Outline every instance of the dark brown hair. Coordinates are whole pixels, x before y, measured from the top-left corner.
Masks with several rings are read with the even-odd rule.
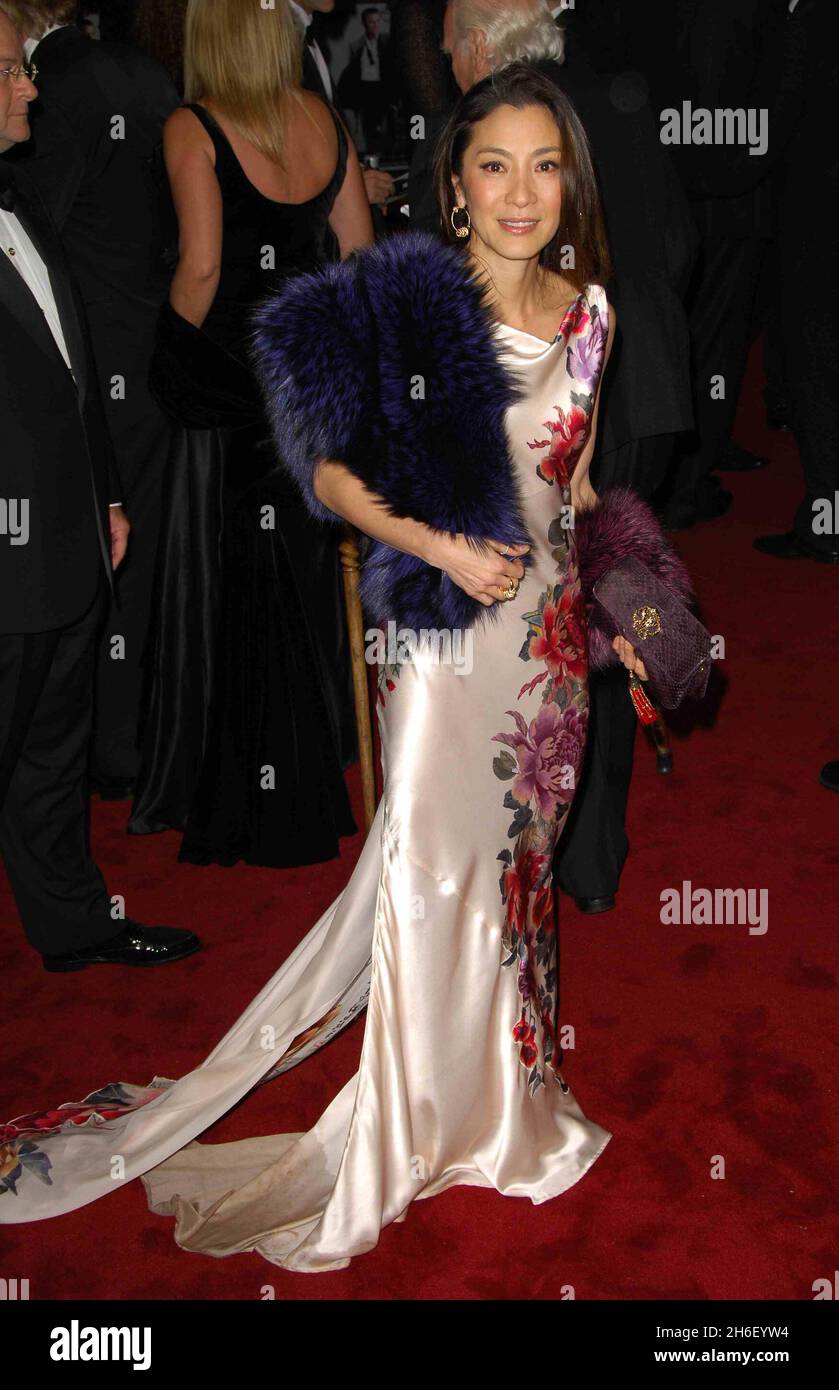
[[[434,161],[434,181],[444,238],[465,250],[468,239],[458,239],[449,219],[456,202],[451,175],[462,176],[464,154],[469,145],[475,125],[505,104],[519,110],[532,105],[542,105],[551,113],[561,136],[560,174],[562,189],[561,219],[555,235],[540,253],[539,264],[563,277],[578,291],[588,284],[606,284],[612,272],[600,195],[586,133],[570,100],[550,78],[531,63],[515,62],[500,68],[462,95],[439,138]],[[572,246],[574,253],[574,268],[562,264],[563,249]]]

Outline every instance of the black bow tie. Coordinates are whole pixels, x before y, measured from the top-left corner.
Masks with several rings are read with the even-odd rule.
[[[14,210],[17,190],[13,175],[10,171],[3,168],[0,163],[0,208],[10,213]]]

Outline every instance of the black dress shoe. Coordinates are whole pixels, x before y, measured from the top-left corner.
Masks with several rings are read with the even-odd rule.
[[[576,905],[581,912],[592,914],[605,912],[611,910],[615,907],[615,899],[613,895],[605,895],[598,897],[579,897],[575,898]]]
[[[127,778],[120,779],[116,778],[100,778],[92,777],[90,785],[91,792],[98,794],[103,801],[119,801],[132,798],[134,794],[135,786],[133,779]]]
[[[810,559],[819,563],[839,564],[839,550],[824,550],[806,544],[791,530],[787,533],[758,537],[753,540],[753,547],[762,553],[778,559]]]
[[[157,926],[149,927],[127,920],[122,930],[114,936],[93,946],[59,954],[42,956],[46,971],[61,973],[81,970],[92,964],[143,966],[159,965],[184,959],[202,948],[202,941],[189,930]]]
[[[721,471],[749,472],[766,467],[769,459],[755,455],[733,441],[730,441],[723,451],[716,466]]]
[[[723,515],[731,505],[733,496],[731,492],[721,487],[713,476],[702,490],[700,495],[689,500],[671,499],[660,507],[658,514],[663,530],[681,530],[688,529],[700,521],[710,521]]]
[[[820,772],[819,779],[821,785],[832,791],[839,793],[839,761],[830,761],[824,765]]]

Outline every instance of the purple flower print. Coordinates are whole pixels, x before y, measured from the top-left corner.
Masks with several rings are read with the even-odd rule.
[[[573,799],[582,769],[586,738],[588,711],[582,711],[570,704],[562,713],[562,728],[558,738],[557,753],[560,766],[566,769],[573,769],[573,777],[569,774],[565,776],[559,790],[559,801],[570,804]]]
[[[528,726],[520,712],[509,710],[517,725],[516,733],[497,733],[493,740],[504,743],[515,750],[518,771],[510,788],[513,799],[523,806],[533,801],[543,819],[550,820],[556,815],[559,803],[570,803],[581,764],[585,738],[585,720],[580,711],[571,705],[562,713],[554,701],[542,703],[536,718]],[[573,780],[568,774],[568,768],[574,768]],[[572,781],[572,786],[563,786],[568,781]]]
[[[518,979],[518,988],[521,998],[527,1003],[536,997],[536,990],[529,958],[525,956],[519,960]]]
[[[569,346],[567,356],[567,368],[569,375],[589,394],[593,397],[602,368],[606,336],[604,323],[599,314],[593,314],[590,332],[576,339],[573,346]]]

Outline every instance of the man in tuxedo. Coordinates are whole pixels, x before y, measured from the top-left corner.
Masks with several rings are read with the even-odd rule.
[[[335,91],[326,57],[318,41],[317,28],[317,16],[333,13],[336,0],[286,0],[303,38],[302,59],[303,67],[302,86],[308,90],[315,92],[330,101],[347,124]],[[373,208],[383,205],[393,193],[395,186],[392,175],[385,170],[364,167],[362,171],[368,200]]]
[[[91,769],[93,789],[111,800],[129,797],[139,765],[137,730],[142,674],[141,666],[151,601],[163,482],[172,428],[150,394],[147,383],[158,313],[168,289],[169,273],[162,259],[166,205],[161,146],[163,121],[179,104],[179,95],[165,70],[140,50],[93,41],[72,23],[73,0],[24,0],[7,4],[7,12],[25,32],[24,52],[37,65],[39,98],[30,114],[32,137],[8,156],[36,187],[57,224],[84,306],[91,334],[99,386],[122,483],[131,500],[134,535],[102,633],[98,658]],[[160,158],[160,178],[154,176],[154,158]]]
[[[362,11],[361,18],[364,32],[351,46],[350,62],[343,79],[348,95],[348,102],[359,117],[366,152],[376,152],[380,146],[382,125],[390,99],[391,87],[390,57],[388,41],[379,34],[379,10],[372,6]]]
[[[316,13],[331,13],[336,5],[334,0],[293,0],[288,0],[289,9],[303,35],[303,85],[306,89],[319,92],[335,105],[335,97],[331,75],[326,57],[321,48],[313,23]]]
[[[199,950],[201,943],[190,931],[143,925],[116,917],[102,874],[90,855],[86,771],[91,729],[96,638],[113,588],[112,575],[126,555],[129,526],[97,385],[96,368],[82,306],[55,226],[36,190],[3,156],[29,138],[28,106],[37,96],[19,33],[0,2],[0,398],[3,437],[0,509],[0,848],[24,930],[49,971],[74,971],[95,963],[146,965],[170,962]]]

